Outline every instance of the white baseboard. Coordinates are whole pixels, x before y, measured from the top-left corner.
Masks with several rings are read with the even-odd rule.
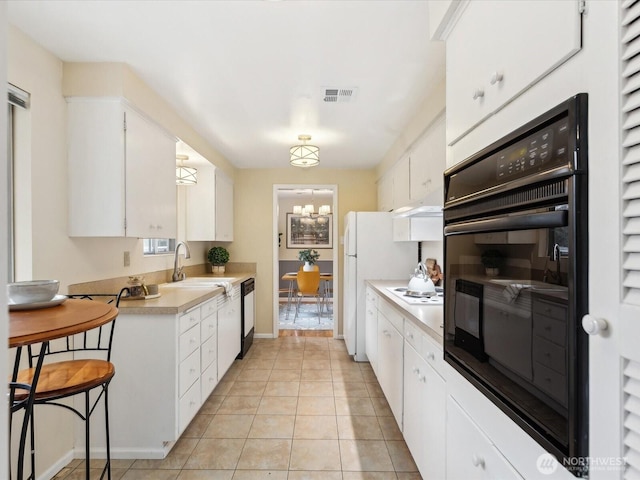
[[[272,339],[277,337],[272,334],[266,333],[264,333],[262,334],[254,333],[254,339]]]
[[[168,454],[174,442],[167,444],[165,448],[153,449],[138,449],[130,448],[132,449],[119,448],[113,449],[112,447],[111,456],[112,460],[115,459],[164,459]]]
[[[65,467],[74,459],[74,455],[72,450],[70,450],[57,461],[37,477],[38,480],[50,480],[53,478]]]

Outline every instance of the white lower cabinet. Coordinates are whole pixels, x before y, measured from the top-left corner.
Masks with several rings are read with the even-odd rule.
[[[230,298],[225,295],[218,297],[218,379],[220,380],[234,361],[239,353],[241,348],[241,310],[240,287],[234,287]]]
[[[426,479],[445,479],[445,446],[446,422],[445,418],[446,404],[446,385],[444,380],[423,357],[425,348],[421,344],[428,341],[423,333],[416,335],[420,355],[412,345],[411,337],[406,337],[404,348],[404,423],[403,436],[422,477]],[[412,329],[405,328],[405,334]],[[419,332],[410,332],[411,336]]]
[[[403,337],[402,332],[404,319],[384,301],[378,314],[378,367],[377,378],[393,414],[401,430],[403,423]],[[399,325],[399,330],[395,325]]]
[[[447,453],[446,457],[447,479],[452,480],[493,479],[499,479],[503,480],[516,479],[522,480],[523,478],[500,452],[491,441],[452,396],[448,396],[446,406],[446,445]]]
[[[163,458],[187,427],[233,362],[240,348],[240,287],[234,287],[230,298],[222,294],[201,303],[178,315],[142,315],[121,313],[117,320],[112,358],[117,369],[109,391],[112,454],[114,458]],[[100,445],[100,422],[96,422],[96,446]]]

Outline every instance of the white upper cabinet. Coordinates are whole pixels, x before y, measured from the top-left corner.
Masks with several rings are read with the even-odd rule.
[[[410,194],[410,179],[411,175],[410,168],[410,157],[407,155],[400,159],[393,169],[392,173],[393,183],[393,208],[394,210],[400,207],[408,205],[411,201]]]
[[[69,236],[95,237],[176,238],[175,140],[156,124],[133,109],[123,99],[103,98],[68,98]]]
[[[462,14],[452,16],[453,25],[447,28],[446,40],[447,90],[446,98],[447,112],[447,143],[453,144],[486,118],[496,112],[563,63],[581,49],[581,12],[579,0],[553,1],[526,0],[507,2],[500,0],[468,1],[465,7],[459,8]]]
[[[425,132],[416,140],[414,144],[380,180],[378,184],[378,211],[390,211],[411,205],[416,206],[425,203],[432,205],[442,205],[443,174],[446,163],[446,130],[445,114],[444,110],[433,122]]]
[[[393,210],[393,178],[390,171],[379,180],[378,185],[378,210],[387,212]]]
[[[233,241],[233,181],[212,165],[199,165],[197,175],[197,184],[181,187],[186,189],[186,233],[188,241]]]
[[[410,175],[410,200],[414,202],[422,199],[432,192],[443,187],[443,173],[445,169],[446,159],[446,133],[445,116],[443,112],[416,143],[410,154],[410,163],[409,167]]]

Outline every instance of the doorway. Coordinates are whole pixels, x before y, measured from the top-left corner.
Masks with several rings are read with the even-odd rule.
[[[281,330],[331,332],[334,338],[338,337],[338,264],[339,237],[337,215],[337,185],[311,185],[291,184],[289,185],[274,185],[273,196],[273,229],[274,233],[273,258],[274,338],[279,336]],[[297,273],[303,263],[299,258],[299,251],[308,249],[315,250],[319,255],[316,264],[319,268],[321,276],[317,295],[302,296],[298,294]]]

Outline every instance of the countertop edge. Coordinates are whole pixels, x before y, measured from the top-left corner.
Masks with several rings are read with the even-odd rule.
[[[119,314],[136,315],[151,315],[162,314],[173,315],[182,313],[199,304],[216,297],[224,293],[224,287],[218,287],[211,288],[207,287],[191,287],[187,288],[173,287],[171,283],[159,284],[160,297],[152,299],[121,301],[119,308]],[[227,278],[233,277],[232,285],[236,287],[249,278],[256,278],[256,273],[234,273],[223,276]],[[206,274],[197,276],[214,279],[221,275]]]

